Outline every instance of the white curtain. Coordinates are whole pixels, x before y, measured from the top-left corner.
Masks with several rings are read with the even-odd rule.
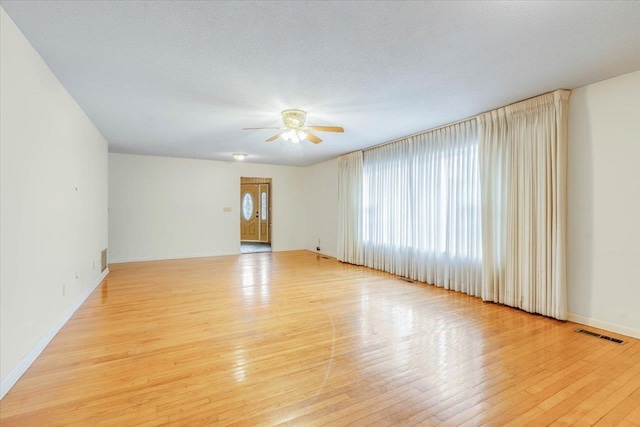
[[[567,316],[565,255],[567,146],[567,107],[570,91],[557,91],[480,115],[478,123],[482,204],[483,299],[500,303],[564,320]]]
[[[362,166],[363,162],[362,150],[345,155],[340,156],[338,162],[338,207],[339,211],[338,222],[338,260],[354,264],[363,265],[362,232],[362,183],[363,175]]]
[[[477,124],[474,119],[365,151],[363,170],[363,224],[362,245],[364,249],[364,265],[446,288],[481,296],[481,233],[478,154],[477,147]]]

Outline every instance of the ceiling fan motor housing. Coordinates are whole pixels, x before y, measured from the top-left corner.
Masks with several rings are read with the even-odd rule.
[[[303,127],[306,119],[306,112],[296,109],[292,109],[288,110],[284,110],[282,113],[282,119],[284,124],[287,128],[294,129],[299,129]]]

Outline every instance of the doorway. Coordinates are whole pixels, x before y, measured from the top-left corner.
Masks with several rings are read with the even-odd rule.
[[[271,194],[271,178],[263,178],[241,177],[240,210],[240,231],[241,253],[270,252],[271,250],[272,233],[271,220],[272,199]]]

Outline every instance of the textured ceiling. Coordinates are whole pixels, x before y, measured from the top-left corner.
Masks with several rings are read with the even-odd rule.
[[[573,88],[640,69],[640,2],[219,2],[1,1],[3,7],[108,141],[112,152],[228,160],[235,151],[248,153],[250,162],[307,166],[348,152],[427,129],[558,88]],[[308,111],[307,124],[344,126],[345,134],[318,133],[325,141],[317,146],[310,143],[263,142],[273,131],[242,131],[242,127],[280,125],[280,110],[297,107]]]

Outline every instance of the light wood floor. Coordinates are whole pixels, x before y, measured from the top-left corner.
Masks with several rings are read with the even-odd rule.
[[[640,344],[637,339],[621,345],[574,333],[577,324],[559,322],[422,284],[408,283],[388,274],[344,264],[302,251],[113,265],[106,281],[94,292],[1,403],[1,426],[98,425],[271,425],[282,423],[293,425],[478,425],[484,423],[522,425],[640,425]]]

